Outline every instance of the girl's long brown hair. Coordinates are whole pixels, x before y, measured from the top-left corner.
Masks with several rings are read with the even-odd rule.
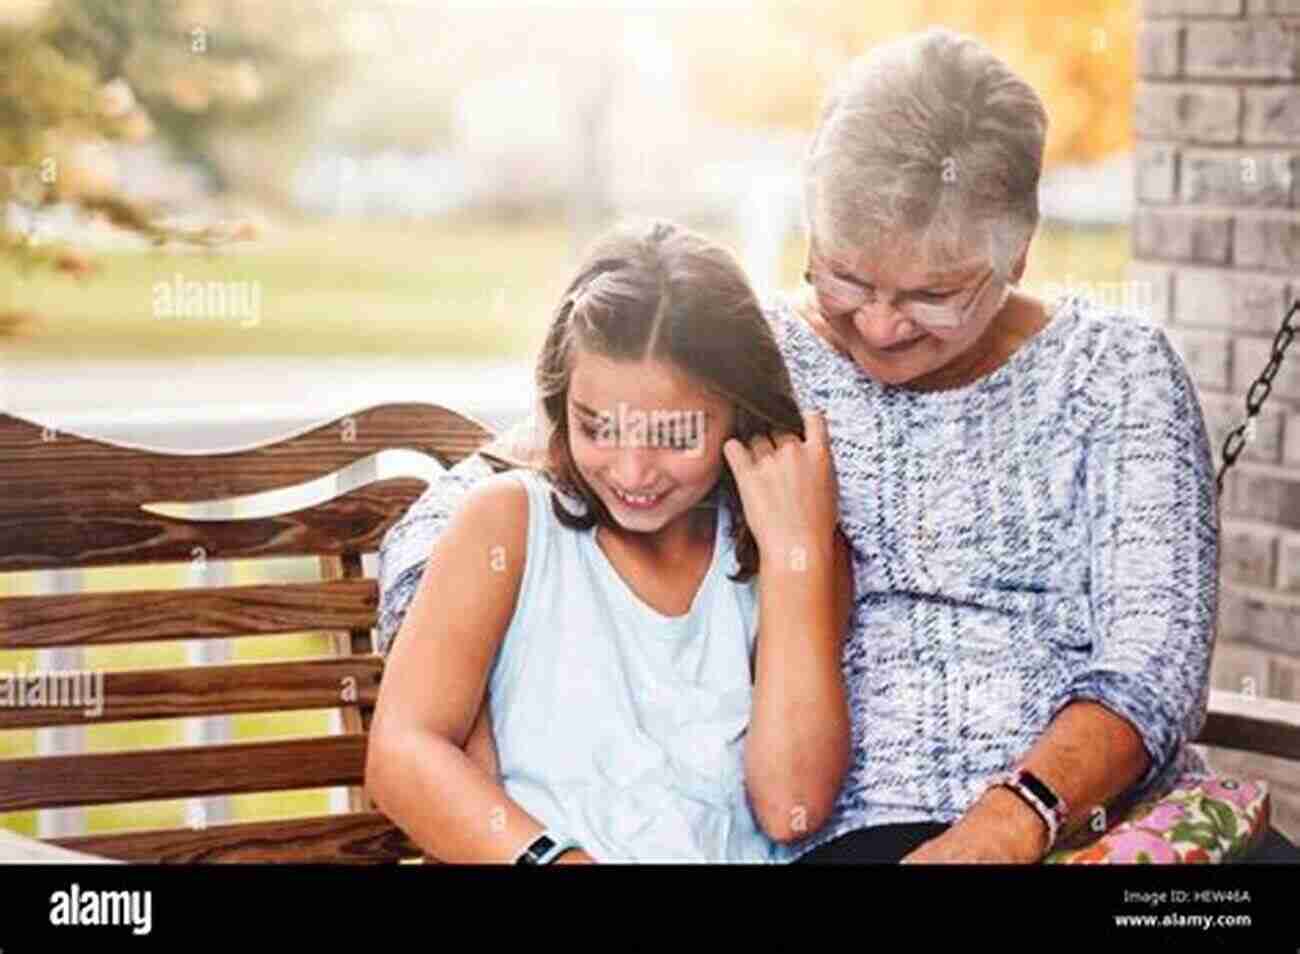
[[[735,436],[746,443],[759,434],[803,433],[803,423],[782,357],[755,295],[737,261],[725,248],[687,229],[665,222],[656,222],[646,229],[619,228],[595,241],[556,309],[536,366],[536,382],[548,438],[540,468],[561,491],[584,502],[586,512],[573,514],[554,493],[551,507],[563,525],[584,531],[601,524],[616,529],[617,523],[577,469],[569,448],[568,394],[575,353],[579,349],[618,361],[660,360],[675,367],[735,406]],[[717,488],[732,517],[732,531],[739,571],[732,579],[741,583],[757,573],[759,558],[756,542],[745,520],[733,474],[725,460]]]

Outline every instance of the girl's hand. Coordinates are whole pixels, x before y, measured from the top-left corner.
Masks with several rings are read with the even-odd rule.
[[[763,434],[752,439],[748,445],[736,438],[727,439],[722,450],[735,478],[747,522],[764,558],[797,561],[801,550],[806,560],[808,552],[831,553],[838,519],[838,487],[830,450],[827,424],[823,413],[804,413],[806,441],[793,434],[782,434],[774,440]]]

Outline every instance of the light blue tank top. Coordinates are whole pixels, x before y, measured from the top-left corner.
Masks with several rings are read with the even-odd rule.
[[[753,580],[741,585],[726,578],[737,569],[726,506],[719,507],[713,561],[687,614],[670,618],[647,605],[625,584],[596,542],[594,532],[564,528],[551,509],[552,486],[540,473],[513,471],[529,492],[529,524],[525,565],[517,606],[490,673],[489,699],[504,788],[513,800],[551,829],[574,838],[599,862],[777,862],[783,847],[767,838],[752,815],[744,784],[743,752],[751,708],[753,651],[757,627],[757,596]]]

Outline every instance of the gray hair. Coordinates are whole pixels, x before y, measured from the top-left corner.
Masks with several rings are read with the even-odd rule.
[[[1042,101],[1030,85],[978,40],[939,27],[881,45],[854,60],[827,96],[808,154],[805,173],[805,205],[808,231],[815,240],[852,250],[870,250],[908,235],[925,244],[932,263],[971,254],[972,246],[988,245],[991,263],[1003,277],[1039,222],[1038,187],[1048,120]]]

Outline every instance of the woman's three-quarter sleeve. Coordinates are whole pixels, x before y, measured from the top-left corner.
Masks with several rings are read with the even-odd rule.
[[[379,550],[378,579],[380,592],[376,629],[377,650],[386,656],[419,584],[431,547],[448,524],[457,507],[472,487],[493,474],[493,469],[480,455],[473,454],[437,476],[423,494],[385,534]]]
[[[1133,328],[1116,329],[1096,356],[1083,385],[1074,396],[1086,446],[1086,498],[1091,531],[1090,594],[1094,642],[1090,664],[1072,680],[1060,705],[1078,699],[1092,699],[1129,721],[1139,733],[1153,763],[1129,794],[1141,794],[1178,755],[1183,745],[1195,739],[1204,725],[1218,601],[1219,528],[1213,460],[1201,407],[1185,365],[1160,327],[1134,323]]]

